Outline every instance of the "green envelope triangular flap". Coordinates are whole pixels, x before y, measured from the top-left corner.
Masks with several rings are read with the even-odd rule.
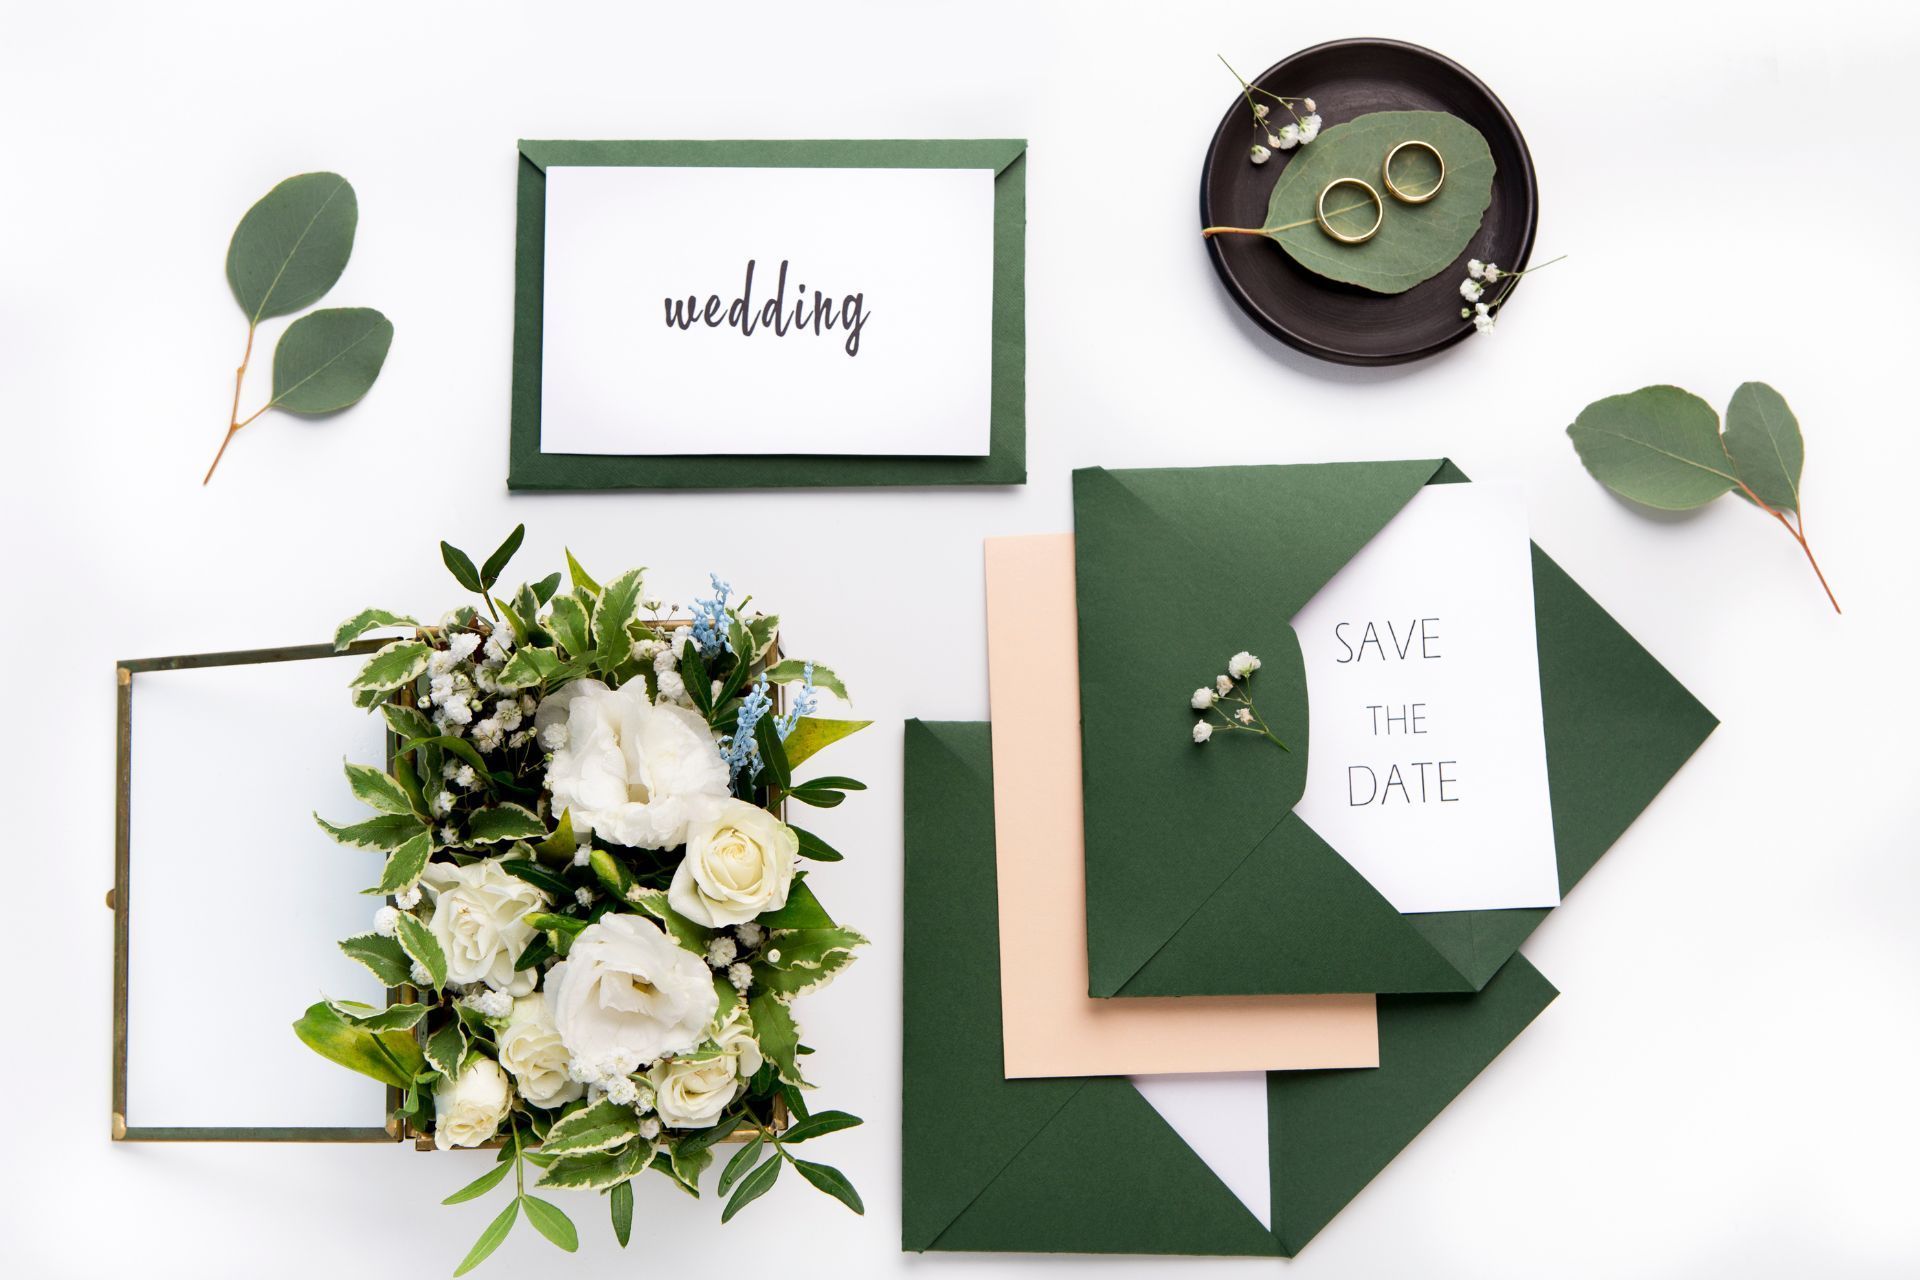
[[[1241,863],[1299,798],[1304,783],[1308,728],[1303,667],[1289,620],[1432,476],[1439,461],[1075,472],[1074,492],[1091,994],[1114,996]],[[1186,694],[1220,672],[1232,653],[1244,647],[1266,663],[1255,680],[1263,712],[1292,750],[1285,753],[1251,737],[1223,734],[1205,748],[1193,745]]]
[[[1124,1078],[1093,1078],[1075,1096],[932,1246],[941,1250],[1204,1255],[1278,1256],[1277,1240]]]
[[[1564,897],[1641,813],[1718,725],[1717,718],[1537,545],[1533,557],[1542,692],[1553,819],[1561,889]]]
[[[1120,996],[1261,994],[1280,990],[1308,993],[1470,990],[1476,988],[1413,926],[1418,917],[1403,916],[1297,815],[1289,814],[1182,927],[1120,990]]]
[[[1477,990],[1484,986],[1509,959],[1548,913],[1550,908],[1519,908],[1408,914],[1403,917],[1460,975],[1466,988]]]
[[[926,1250],[1069,1101],[1084,1083],[1079,1080],[1005,1080],[999,1002],[997,914],[989,731],[985,724],[907,722],[905,733],[905,871],[903,1008],[902,1247]]]
[[[1285,1256],[1294,1256],[1515,1039],[1558,993],[1524,957],[1516,954],[1477,994],[1384,995],[1378,1001],[1380,1064],[1376,1069],[1268,1073],[1268,1093],[1275,1232]]]

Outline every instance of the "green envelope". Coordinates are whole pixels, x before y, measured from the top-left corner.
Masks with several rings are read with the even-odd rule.
[[[920,140],[520,141],[519,146],[509,488],[520,490],[684,489],[1024,484],[1025,477],[1025,140]],[[989,455],[973,457],[911,457],[796,455],[616,456],[542,453],[540,424],[546,220],[546,170],[555,166],[610,166],[890,168],[986,168],[994,170],[993,332]]]
[[[1401,914],[1291,810],[1303,793],[1311,741],[1302,653],[1288,620],[1426,484],[1467,481],[1450,461],[1430,460],[1074,473],[1090,988],[1093,996],[1287,993],[1476,991],[1486,986],[1545,915],[1547,908]],[[1555,845],[1563,896],[1590,869],[1717,725],[1714,717],[1536,545],[1533,566],[1541,686]],[[1186,694],[1240,648],[1261,655],[1261,709],[1291,751],[1195,751]],[[1221,937],[1235,938],[1235,964],[1217,963]]]
[[[1384,996],[1379,1001],[1380,1067],[1268,1074],[1268,1120],[1273,1229],[1268,1231],[1125,1078],[1006,1079],[1003,1073],[990,738],[986,724],[908,722],[905,735],[905,924],[902,1247],[911,1250],[1293,1256],[1511,1042],[1557,993],[1523,957],[1515,955],[1477,994]]]

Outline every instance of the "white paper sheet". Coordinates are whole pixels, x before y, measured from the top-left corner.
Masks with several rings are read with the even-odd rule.
[[[1233,1072],[1209,1074],[1134,1076],[1129,1081],[1266,1229],[1272,1228],[1270,1145],[1265,1072]]]
[[[381,899],[359,893],[378,880],[381,854],[338,846],[314,825],[313,810],[341,821],[369,816],[347,790],[341,761],[379,762],[383,752],[383,721],[351,705],[346,685],[363,657],[328,658],[268,664],[142,673],[133,677],[129,863],[128,1124],[139,1127],[377,1127],[384,1123],[384,1086],[319,1057],[296,1038],[290,1025],[321,996],[385,1004],[378,980],[338,950],[337,940],[367,931]]]
[[[1305,796],[1295,811],[1401,912],[1540,907],[1560,901],[1541,709],[1529,539],[1522,500],[1512,489],[1480,483],[1426,486],[1294,618],[1305,658],[1312,740]]]
[[[556,167],[547,170],[541,445],[546,453],[649,455],[678,454],[986,455],[990,450],[994,174],[989,169]]]

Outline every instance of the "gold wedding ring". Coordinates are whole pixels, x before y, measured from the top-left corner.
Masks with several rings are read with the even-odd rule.
[[[1337,179],[1327,184],[1320,192],[1316,206],[1316,223],[1325,234],[1336,241],[1345,244],[1361,244],[1372,238],[1380,229],[1384,215],[1384,205],[1378,192],[1364,180],[1349,177]],[[1364,193],[1375,209],[1376,215],[1372,223],[1363,233],[1349,233],[1336,230],[1329,220],[1327,208],[1328,195],[1343,187],[1350,187]],[[1335,209],[1336,213],[1349,211],[1344,209]]]
[[[1438,193],[1445,180],[1446,168],[1444,158],[1435,147],[1425,141],[1409,140],[1396,145],[1388,154],[1383,164],[1382,174],[1384,183],[1389,193],[1399,201],[1410,204],[1420,204],[1432,200]],[[1430,189],[1418,194],[1412,194],[1397,185],[1391,173],[1391,166],[1394,159],[1400,152],[1409,148],[1424,151],[1431,155],[1439,168],[1439,175]]]

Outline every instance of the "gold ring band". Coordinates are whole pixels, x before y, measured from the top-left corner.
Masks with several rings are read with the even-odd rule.
[[[1438,193],[1444,183],[1446,175],[1446,166],[1444,158],[1436,148],[1427,142],[1416,140],[1409,140],[1396,145],[1388,154],[1383,164],[1382,173],[1384,183],[1389,193],[1402,203],[1419,204],[1432,200]],[[1391,173],[1391,164],[1396,155],[1408,148],[1423,150],[1432,155],[1439,168],[1439,175],[1431,188],[1420,194],[1410,194],[1395,183]]]
[[[1384,205],[1379,193],[1368,183],[1358,178],[1342,177],[1328,183],[1320,192],[1316,205],[1315,219],[1322,232],[1341,244],[1359,244],[1371,239],[1380,229],[1384,215]],[[1363,232],[1355,234],[1338,231],[1329,222],[1326,209],[1328,195],[1343,186],[1352,186],[1364,191],[1376,210],[1376,216],[1371,226]]]

